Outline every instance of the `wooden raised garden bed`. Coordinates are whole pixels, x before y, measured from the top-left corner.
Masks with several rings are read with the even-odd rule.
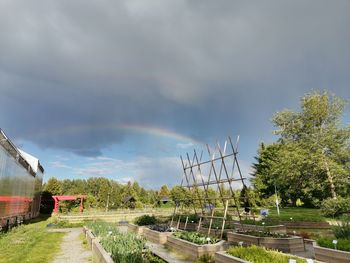
[[[146,227],[144,228],[143,229],[143,235],[148,241],[159,244],[165,244],[167,241],[167,237],[173,234],[171,233],[173,232],[161,232],[150,229]]]
[[[228,242],[235,244],[239,244],[239,242],[243,242],[244,246],[254,245],[261,246],[272,249],[276,249],[283,252],[292,253],[297,252],[301,252],[305,250],[304,245],[303,238],[295,236],[283,238],[265,237],[260,237],[232,232],[227,232],[227,238]]]
[[[215,252],[215,263],[249,263],[251,262],[235,257],[228,254],[225,251]]]
[[[281,233],[286,234],[287,232],[287,227],[284,225],[278,225],[268,226],[256,225],[246,224],[234,223],[235,229],[240,230],[252,230],[276,233]]]
[[[317,261],[318,260],[331,263],[349,263],[350,261],[350,252],[321,247],[317,246],[314,246],[315,257]]]
[[[173,250],[177,251],[186,256],[190,259],[193,260],[205,254],[208,254],[214,256],[215,253],[224,249],[225,242],[226,241],[222,240],[215,244],[199,245],[193,243],[188,241],[177,238],[172,236],[168,236],[167,239],[167,247]]]
[[[127,224],[128,230],[128,231],[133,232],[139,235],[142,235],[145,227],[144,226],[140,226],[133,224],[129,223]]]

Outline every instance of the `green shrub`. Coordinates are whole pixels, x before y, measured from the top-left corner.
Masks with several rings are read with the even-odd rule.
[[[207,237],[199,233],[195,232],[187,232],[183,231],[185,232],[178,232],[174,233],[174,236],[187,241],[200,245],[209,244],[214,244],[218,242],[219,240],[219,239],[212,237]]]
[[[350,217],[348,216],[343,216],[341,219],[340,223],[337,224],[337,225],[332,228],[334,234],[336,238],[341,239],[350,239]]]
[[[199,221],[199,216],[196,214],[186,214],[188,215],[184,214],[186,215],[176,215],[174,218],[174,221],[178,221],[179,217],[180,216],[180,222],[185,223],[186,221],[186,217],[188,217],[188,221],[186,222],[191,223],[198,223]]]
[[[350,240],[348,239],[337,239],[337,241],[336,248],[343,251],[346,251],[350,252]],[[333,238],[321,238],[317,240],[317,244],[322,247],[334,249],[335,247],[333,243]]]
[[[323,201],[321,205],[321,213],[323,216],[332,217],[338,217],[344,213],[350,211],[350,199],[345,199],[341,197],[336,198],[338,199],[329,198]]]
[[[290,258],[291,259],[295,259],[297,263],[302,263],[306,262],[306,260],[293,256],[285,254],[282,253],[277,251],[264,249],[265,248],[254,246],[250,246],[252,247],[230,247],[227,251],[228,254],[242,259],[253,263],[272,263],[270,262],[279,263],[288,263]]]
[[[134,223],[140,226],[149,225],[153,225],[157,223],[157,221],[156,217],[147,215],[142,215],[144,216],[141,216],[135,219]]]

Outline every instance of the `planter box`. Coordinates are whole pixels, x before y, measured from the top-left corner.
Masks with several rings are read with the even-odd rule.
[[[215,252],[215,263],[250,263],[250,261],[247,261],[234,256],[232,256],[226,253],[226,251]],[[317,263],[321,263],[321,262],[314,260],[313,262]],[[298,258],[304,259],[306,258],[299,257]]]
[[[145,228],[144,226],[140,226],[133,224],[129,224],[131,223],[127,224],[128,230],[128,231],[133,232],[139,235],[142,235],[143,233],[144,228]]]
[[[173,234],[171,233],[173,232],[161,232],[149,229],[150,228],[145,227],[143,230],[143,236],[149,241],[158,244],[165,244],[167,241],[167,237]]]
[[[210,236],[220,237],[221,233],[221,227],[220,229],[212,228],[211,229],[209,235]],[[206,228],[203,227],[202,229],[201,227],[199,231],[201,234],[208,235],[208,228]],[[232,233],[233,229],[224,229],[223,234],[224,238],[227,234],[227,232],[231,231]]]
[[[114,263],[114,262],[111,257],[101,245],[97,240],[93,240],[92,245],[92,251],[93,261],[97,263]]]
[[[198,223],[189,223],[191,222],[187,223],[186,228],[185,230],[190,231],[196,231],[198,227]],[[180,222],[179,226],[179,230],[180,229],[184,230],[185,224],[186,223]],[[177,225],[177,221],[174,221],[173,223],[173,227],[175,227],[176,229]]]
[[[88,230],[87,229],[86,234],[87,243],[90,249],[92,248],[92,243],[95,238],[96,238],[90,230]]]
[[[285,238],[260,237],[259,237],[231,232],[227,232],[227,241],[236,244],[243,241],[243,245],[254,245],[261,246],[272,249],[276,249],[283,252],[292,253],[297,252],[301,252],[305,250],[304,245],[303,238],[294,236],[293,237]]]
[[[208,254],[214,256],[215,253],[224,249],[224,246],[226,242],[222,240],[215,244],[203,245],[198,245],[188,241],[177,238],[172,236],[168,236],[166,246],[171,249],[175,250],[186,256],[191,260],[195,260],[199,257],[205,254]]]
[[[318,222],[304,221],[306,222],[300,221],[287,221],[283,222],[280,222],[284,225],[289,229],[307,228],[308,229],[330,229],[331,227],[329,223],[327,222]]]
[[[244,224],[234,223],[236,229],[241,230],[251,230],[262,231],[266,232],[279,233],[286,234],[287,232],[287,227],[284,225],[265,226],[260,225],[256,225]]]
[[[327,248],[320,247],[318,246],[314,246],[315,256],[316,260],[318,260],[331,263],[349,263],[350,261],[350,252],[349,252],[338,250]]]
[[[215,263],[249,263],[251,262],[235,257],[228,254],[224,251],[220,252],[216,252],[215,255]]]

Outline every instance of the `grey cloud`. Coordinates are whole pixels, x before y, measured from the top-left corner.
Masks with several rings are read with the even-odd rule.
[[[127,136],[125,132],[106,129],[89,129],[65,133],[53,132],[63,130],[68,127],[104,127],[112,124],[135,123],[165,127],[205,140],[211,140],[235,132],[254,138],[269,137],[270,126],[269,119],[273,112],[285,107],[296,107],[300,96],[311,89],[330,89],[349,100],[348,84],[350,79],[350,33],[349,1],[252,1],[143,1],[36,1],[30,2],[22,1],[3,1],[0,5],[0,91],[0,119],[2,127],[17,138],[30,140],[44,147],[62,148],[79,154],[91,156],[100,154],[100,149],[111,143],[121,142]]]

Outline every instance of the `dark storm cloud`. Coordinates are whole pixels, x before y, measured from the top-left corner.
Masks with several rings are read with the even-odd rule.
[[[348,85],[350,78],[350,1],[344,1],[193,1],[165,1],[161,0],[143,1],[7,1],[0,3],[0,91],[0,121],[2,127],[15,137],[32,141],[44,147],[62,148],[84,155],[98,155],[101,148],[113,142],[120,142],[127,135],[122,132],[102,128],[96,131],[93,127],[105,127],[112,124],[137,123],[164,127],[204,139],[214,138],[235,132],[257,139],[270,132],[269,120],[274,112],[285,107],[296,107],[299,97],[312,89],[330,89],[338,95],[349,99]],[[68,127],[92,127],[83,131],[69,131]]]

